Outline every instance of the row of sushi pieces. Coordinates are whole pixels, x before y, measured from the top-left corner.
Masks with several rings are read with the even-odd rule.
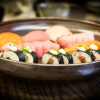
[[[62,49],[57,50],[53,49],[49,49],[51,50],[43,54],[42,59],[42,64],[74,64],[85,63],[95,61],[100,60],[100,49],[98,49],[98,46],[94,44],[91,44],[89,45],[90,49],[86,49],[83,45],[78,45],[76,48],[78,49],[74,51],[73,50],[72,54],[70,54],[67,52],[65,51],[67,50],[60,48]],[[11,44],[9,44],[10,46],[10,50],[6,50],[2,53],[1,57],[12,60],[25,62],[32,63],[38,63],[38,58],[39,58],[37,54],[33,51],[31,51],[31,49],[27,46],[23,46],[22,44],[22,48],[21,50],[17,50],[17,47],[15,45]]]
[[[22,44],[22,49],[20,50],[18,50],[15,44],[9,44],[9,50],[4,50],[6,51],[1,52],[1,54],[0,54],[2,58],[8,59],[11,60],[24,62],[31,63],[38,63],[38,56],[35,52],[31,50],[32,49],[27,46],[23,46]]]
[[[87,46],[74,44],[77,45],[77,46],[72,49],[74,49],[72,53],[65,52],[68,50],[64,49],[56,50],[53,49],[48,52],[44,53],[44,55],[42,57],[42,63],[45,64],[75,64],[86,63],[94,61],[96,61],[100,60],[100,49],[98,49],[98,45],[96,45],[92,43],[88,46],[88,50],[86,47]],[[94,42],[96,43],[99,41]],[[88,42],[87,44],[89,44]]]

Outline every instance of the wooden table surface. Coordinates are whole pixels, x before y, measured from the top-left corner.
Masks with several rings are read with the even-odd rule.
[[[11,76],[0,72],[0,100],[100,100],[100,78],[99,76],[91,79],[85,80],[73,81],[75,82],[69,81],[71,82],[65,81],[41,81],[37,80],[25,79],[20,78]]]

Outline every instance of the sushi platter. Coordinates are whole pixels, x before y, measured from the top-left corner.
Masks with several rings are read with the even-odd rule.
[[[99,75],[100,75],[100,25],[92,22],[80,20],[59,18],[37,18],[35,19],[28,19],[12,21],[4,22],[0,23],[0,71],[14,76],[33,79],[40,80],[71,80],[84,79]]]

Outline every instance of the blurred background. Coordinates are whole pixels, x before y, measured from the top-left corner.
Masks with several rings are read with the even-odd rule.
[[[100,0],[0,0],[0,22],[8,21],[12,20],[23,19],[31,18],[42,17],[55,17],[70,18],[86,20],[92,21],[98,23],[100,23]]]

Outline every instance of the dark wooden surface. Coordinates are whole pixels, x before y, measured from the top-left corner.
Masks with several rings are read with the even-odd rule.
[[[15,77],[2,73],[0,73],[0,100],[100,100],[100,78],[99,76],[91,79],[86,80],[70,81],[41,81],[37,80],[25,79]]]

